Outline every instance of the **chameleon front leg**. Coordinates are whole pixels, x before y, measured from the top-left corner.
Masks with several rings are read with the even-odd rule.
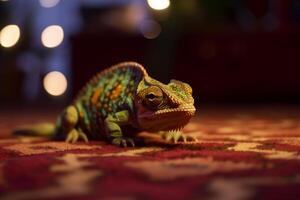
[[[167,132],[159,132],[159,133],[163,139],[167,141],[168,142],[173,141],[171,142],[177,143],[179,141],[184,142],[184,143],[197,141],[197,139],[196,138],[192,136],[186,135],[179,131],[171,131]]]
[[[80,128],[76,128],[79,119],[78,114],[78,112],[75,106],[71,105],[73,106],[68,106],[63,112],[61,116],[61,126],[63,133],[67,135],[65,141],[74,143],[75,142],[79,139],[83,139],[86,142],[88,142],[88,138],[87,137],[82,131]]]
[[[69,131],[67,136],[65,140],[67,142],[69,142],[74,143],[78,141],[78,139],[82,139],[83,141],[88,142],[88,138],[84,132],[79,128],[75,129],[77,128],[74,128],[70,131]]]
[[[126,110],[118,112],[114,115],[109,114],[105,120],[106,131],[109,139],[111,143],[122,147],[126,147],[130,145],[130,146],[134,147],[135,146],[134,141],[132,138],[126,137],[123,136],[122,131],[120,127],[121,125],[125,125],[129,123],[129,112]]]

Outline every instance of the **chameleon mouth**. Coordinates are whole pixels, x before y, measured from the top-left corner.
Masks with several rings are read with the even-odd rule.
[[[171,114],[180,113],[180,114],[193,116],[195,114],[196,110],[194,106],[192,105],[188,105],[186,106],[185,106],[177,108],[169,108],[161,110],[155,111],[150,111],[148,110],[140,114],[139,116],[143,118],[153,118],[160,115]]]
[[[142,113],[139,114],[138,120],[141,127],[146,130],[151,131],[180,131],[189,121],[196,111],[195,107],[192,105],[188,105],[177,108],[169,108],[161,110],[155,111],[146,111]]]
[[[169,113],[182,113],[186,115],[190,115],[192,116],[194,115],[196,110],[194,106],[185,106],[187,107],[173,108],[172,108],[161,110],[156,111],[154,114],[157,115]]]

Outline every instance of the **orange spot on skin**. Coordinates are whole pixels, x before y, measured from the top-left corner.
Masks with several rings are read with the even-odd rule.
[[[110,98],[113,99],[114,99],[118,98],[121,93],[122,89],[122,85],[118,85],[112,92]]]
[[[79,112],[79,116],[82,118],[84,118],[84,114],[81,110],[81,112]]]
[[[104,88],[101,87],[97,88],[94,92],[91,100],[92,104],[94,104],[95,105],[98,101],[99,97],[103,90],[103,89]]]

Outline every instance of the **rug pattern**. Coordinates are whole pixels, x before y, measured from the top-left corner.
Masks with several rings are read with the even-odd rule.
[[[63,142],[49,141],[43,138],[23,137],[11,137],[8,133],[14,125],[25,121],[21,119],[10,124],[8,118],[0,117],[0,128],[4,136],[0,141],[0,199],[18,200],[33,199],[110,199],[130,200],[137,199],[226,199],[230,200],[249,199],[300,199],[300,117],[295,115],[235,114],[228,117],[228,113],[223,115],[211,114],[206,117],[197,117],[183,129],[185,133],[197,137],[199,141],[186,144],[170,144],[163,141],[156,135],[144,132],[140,133],[140,137],[145,138],[146,144],[135,148],[119,148],[100,141],[94,141],[87,144],[82,142],[67,144]]]

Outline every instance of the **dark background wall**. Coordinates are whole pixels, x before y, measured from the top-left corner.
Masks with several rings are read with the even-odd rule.
[[[69,67],[58,69],[66,74],[69,84],[67,92],[60,97],[53,98],[43,90],[42,81],[43,77],[49,70],[39,70],[40,80],[37,94],[34,98],[28,99],[21,90],[27,75],[17,67],[17,58],[20,53],[31,50],[30,39],[23,37],[18,46],[11,50],[0,49],[1,67],[0,71],[1,87],[0,97],[2,102],[52,103],[65,104],[71,99],[90,77],[99,71],[118,62],[132,60],[145,65],[151,76],[166,83],[172,78],[186,81],[192,85],[197,103],[223,102],[275,102],[298,103],[300,99],[300,60],[298,55],[300,51],[300,3],[296,0],[231,0],[227,1],[209,0],[189,0],[185,1],[172,1],[169,8],[159,11],[151,9],[146,1],[141,5],[132,0],[119,3],[94,4],[88,5],[80,4],[77,11],[81,21],[80,29],[67,36]],[[149,33],[158,31],[158,35],[150,39],[141,29],[141,23],[148,20],[157,23],[159,27],[150,26]],[[38,49],[33,52],[43,58],[52,52]],[[5,16],[9,19],[11,8],[0,5],[0,9],[4,10]],[[30,36],[30,25],[29,20],[25,33]]]

